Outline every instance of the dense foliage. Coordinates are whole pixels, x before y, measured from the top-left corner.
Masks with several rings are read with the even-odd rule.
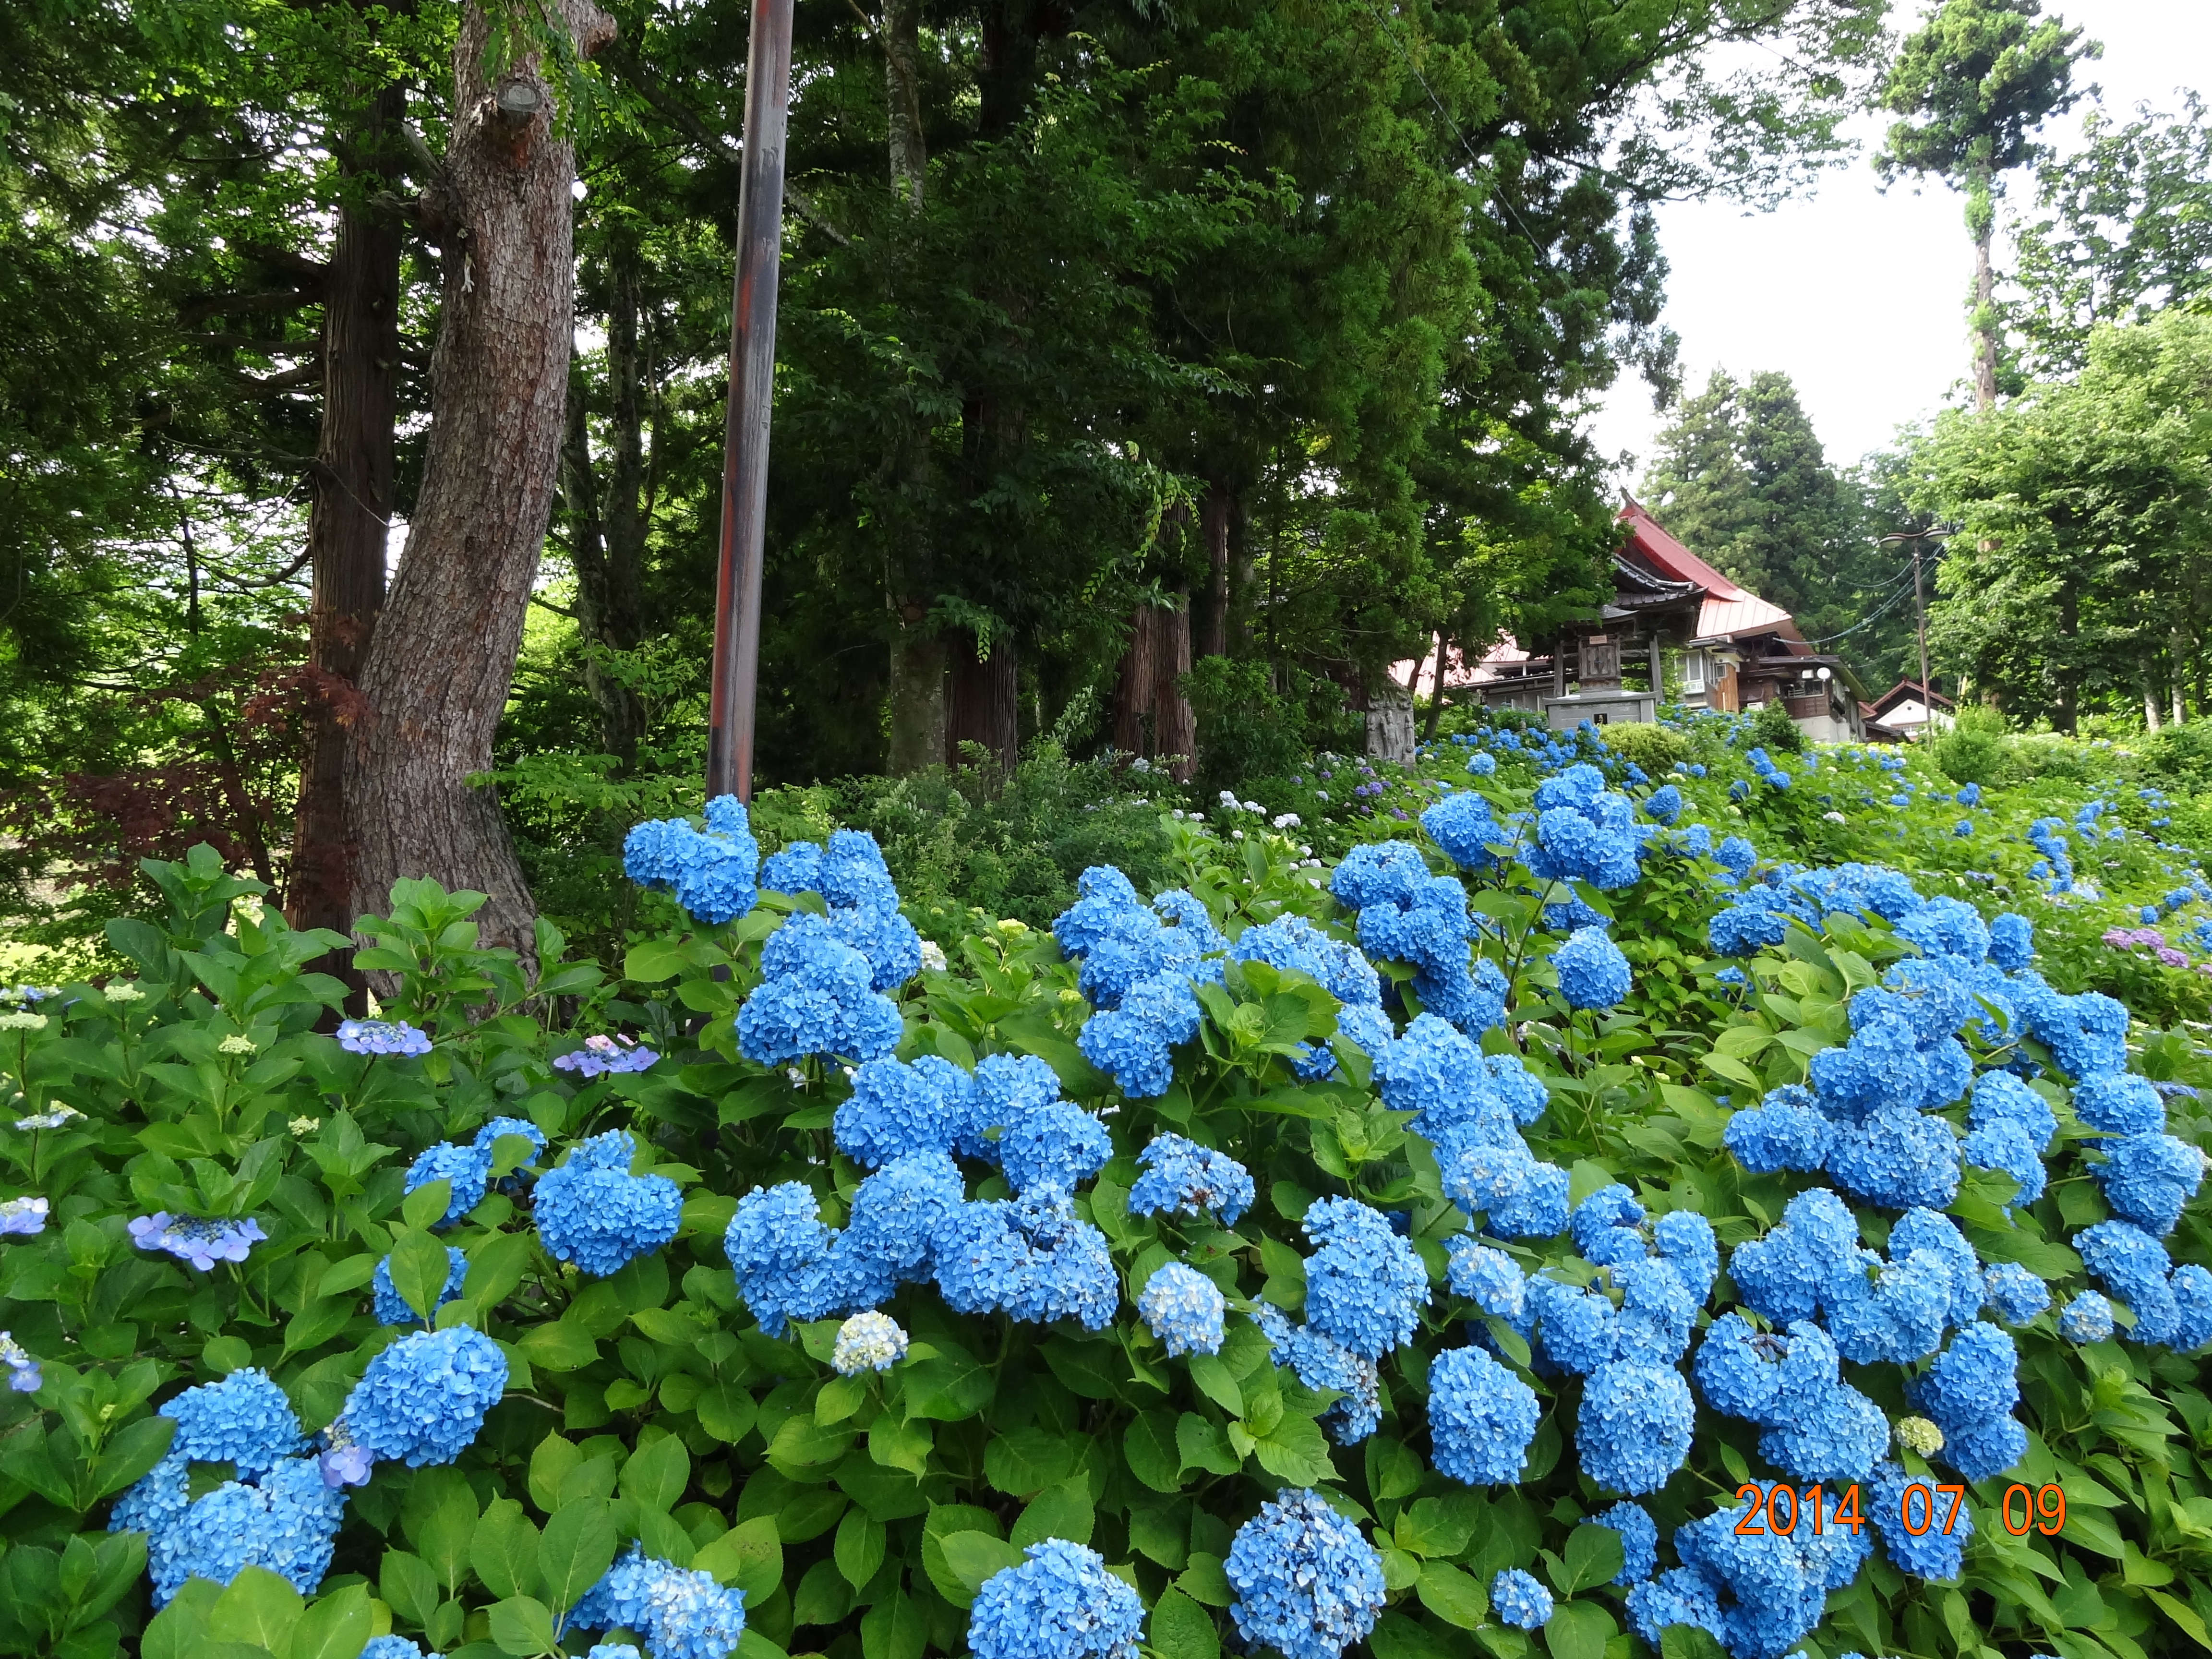
[[[736,804],[637,827],[629,871],[683,909],[606,975],[543,931],[538,983],[472,940],[473,896],[404,884],[356,960],[383,985],[380,1020],[314,1029],[341,988],[302,969],[332,941],[293,933],[211,854],[150,869],[166,912],[110,930],[130,972],[19,995],[1,1030],[15,1106],[6,1242],[5,1640],[27,1653],[222,1652],[542,1655],[635,1638],[650,1655],[900,1655],[1212,1656],[1224,1640],[1318,1659],[1363,1641],[1382,1659],[1626,1652],[2142,1655],[2204,1639],[2212,1413],[2189,1352],[2212,1334],[2197,1043],[2068,985],[2066,917],[2162,881],[2167,913],[2203,914],[2204,878],[2126,799],[2027,821],[1904,758],[1831,750],[1778,759],[1700,721],[1662,783],[1593,736],[1470,735],[1360,799],[1372,832],[1331,865],[1249,813],[1167,816],[1170,890],[1153,902],[1101,866],[1049,929],[985,922],[945,950],[919,937],[866,836],[789,842],[766,860]],[[2064,1493],[2063,1524],[2010,1531],[2000,1508],[2010,1485]],[[1892,867],[1841,857],[1852,835],[1890,842]]]

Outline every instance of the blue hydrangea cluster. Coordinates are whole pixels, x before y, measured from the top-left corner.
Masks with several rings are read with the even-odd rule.
[[[1040,1322],[1072,1316],[1091,1330],[1104,1329],[1119,1304],[1118,1279],[1103,1234],[1076,1215],[1066,1192],[1047,1185],[1014,1200],[967,1203],[954,1210],[935,1231],[936,1281],[945,1299],[956,1311],[975,1313],[1004,1310],[1015,1319]]]
[[[830,918],[804,911],[789,917],[769,938],[761,953],[764,981],[748,996],[736,1019],[739,1049],[746,1057],[762,1064],[780,1065],[815,1056],[835,1057],[858,1062],[886,1057],[895,1049],[903,1027],[897,1005],[875,989],[875,969],[866,956],[840,938]]]
[[[2007,1322],[2015,1325],[2025,1324],[2049,1309],[2052,1300],[2046,1283],[2019,1263],[1996,1263],[1989,1267],[1984,1274],[1984,1304]]]
[[[1341,1004],[1370,1007],[1381,1005],[1381,982],[1376,970],[1356,945],[1334,938],[1304,917],[1292,915],[1246,928],[1227,948],[1231,960],[1263,962],[1281,970],[1301,972],[1327,988]]]
[[[489,1184],[491,1159],[488,1150],[450,1142],[434,1145],[417,1156],[408,1170],[404,1181],[404,1191],[409,1194],[441,1179],[450,1182],[450,1200],[442,1217],[431,1224],[441,1229],[454,1224],[482,1201]]]
[[[1561,994],[1571,1008],[1589,1010],[1612,1008],[1626,999],[1632,984],[1631,969],[1626,957],[1601,925],[1580,927],[1551,952],[1550,962],[1557,975]]]
[[[2129,1334],[2137,1343],[2166,1345],[2179,1352],[2191,1352],[2212,1340],[2212,1273],[2197,1264],[2174,1265],[2164,1244],[2153,1234],[2126,1220],[2114,1219],[2096,1224],[2076,1235],[2072,1243],[2092,1278],[2126,1304],[2134,1321]],[[2112,1316],[2108,1303],[2100,1322],[2092,1310],[2084,1310],[2083,1318],[2111,1333]],[[2100,1336],[2076,1337],[2075,1341],[2103,1340]]]
[[[2016,1351],[2011,1336],[1995,1324],[1978,1321],[1964,1327],[1925,1373],[1907,1389],[1911,1398],[1944,1435],[1940,1455],[1970,1482],[1985,1480],[2012,1468],[2027,1450],[2027,1430],[2010,1414],[2019,1400]]]
[[[1473,1235],[1462,1234],[1447,1240],[1448,1281],[1453,1293],[1473,1300],[1486,1315],[1518,1321],[1526,1304],[1527,1280],[1518,1266],[1504,1252],[1478,1243]]]
[[[674,1238],[681,1218],[682,1194],[673,1181],[659,1175],[633,1176],[629,1171],[636,1149],[630,1132],[617,1129],[591,1138],[574,1146],[564,1163],[538,1178],[532,1202],[532,1215],[549,1254],[596,1277],[610,1276],[635,1257],[657,1251]]]
[[[1794,1322],[1784,1334],[1765,1334],[1733,1311],[1711,1325],[1700,1345],[1693,1369],[1699,1391],[1715,1409],[1761,1426],[1760,1456],[1802,1483],[1865,1481],[1889,1447],[1890,1430],[1887,1418],[1866,1396],[1840,1380],[1840,1356],[1829,1334],[1810,1321]]]
[[[1226,1154],[1171,1133],[1158,1134],[1137,1156],[1145,1170],[1129,1191],[1127,1208],[1134,1215],[1161,1214],[1193,1218],[1210,1213],[1225,1225],[1232,1226],[1255,1200],[1255,1188],[1252,1176],[1242,1164]]]
[[[2057,1322],[2062,1335],[2079,1346],[2109,1340],[2114,1335],[2116,1322],[2112,1305],[2104,1295],[2087,1289],[2072,1298],[2062,1310]]]
[[[1505,1569],[1495,1574],[1489,1592],[1493,1612],[1503,1624],[1524,1631],[1540,1628],[1551,1619],[1555,1606],[1550,1592],[1529,1573],[1521,1569]]]
[[[397,1292],[390,1272],[391,1257],[389,1254],[378,1262],[372,1277],[374,1315],[379,1322],[387,1325],[405,1325],[418,1322],[422,1319]],[[465,1284],[468,1264],[460,1249],[447,1246],[448,1273],[432,1313],[459,1296]]]
[[[827,903],[830,932],[842,942],[860,952],[869,963],[871,988],[884,993],[905,983],[921,969],[922,956],[920,935],[901,912],[896,890],[877,841],[868,832],[841,829],[831,835],[826,845],[796,842],[769,858],[760,869],[761,885],[784,893],[815,892]]]
[[[351,1442],[376,1459],[402,1462],[411,1468],[452,1462],[475,1441],[486,1415],[504,1394],[508,1369],[504,1354],[492,1339],[465,1325],[438,1331],[419,1331],[398,1340],[375,1355],[347,1398],[341,1417]]]
[[[847,1226],[832,1230],[823,1222],[816,1194],[797,1182],[754,1190],[740,1200],[723,1241],[739,1293],[764,1330],[780,1335],[790,1317],[805,1321],[866,1311],[885,1301],[902,1282],[925,1282],[936,1268],[939,1232],[963,1206],[964,1186],[951,1157],[940,1151],[920,1151],[893,1159],[868,1177],[855,1192]]]
[[[1423,829],[1451,860],[1462,870],[1475,872],[1490,869],[1498,864],[1500,852],[1511,850],[1518,842],[1517,832],[1497,823],[1486,798],[1471,790],[1453,794],[1424,811],[1419,818]]]
[[[335,1035],[341,1048],[353,1054],[417,1056],[429,1053],[433,1045],[426,1033],[405,1022],[348,1019],[341,1022]]]
[[[1138,1297],[1139,1315],[1172,1358],[1193,1352],[1218,1354],[1224,1335],[1225,1301],[1218,1286],[1211,1279],[1182,1262],[1170,1262],[1154,1271]]]
[[[1135,1659],[1143,1634],[1144,1608],[1134,1589],[1109,1571],[1098,1553],[1066,1539],[1049,1538],[1028,1546],[1022,1563],[1000,1571],[981,1584],[971,1607],[967,1643],[975,1659]]]
[[[1541,1274],[1528,1280],[1524,1313],[1516,1326],[1550,1364],[1587,1377],[1577,1419],[1576,1442],[1583,1473],[1604,1489],[1637,1496],[1656,1491],[1683,1464],[1690,1447],[1694,1411],[1689,1387],[1677,1368],[1718,1267],[1717,1242],[1704,1218],[1689,1211],[1671,1212],[1646,1228],[1644,1208],[1625,1188],[1615,1184],[1592,1194],[1576,1208],[1578,1249],[1601,1270],[1598,1286],[1581,1290]],[[1608,1284],[1621,1293],[1618,1307],[1604,1291]]]
[[[1638,878],[1645,833],[1635,822],[1635,807],[1627,797],[1607,789],[1604,775],[1597,768],[1584,763],[1540,781],[1534,793],[1534,834],[1523,860],[1531,874],[1544,881],[1582,880],[1602,890],[1627,886]]]
[[[864,1168],[874,1169],[910,1152],[922,1149],[953,1153],[975,1138],[975,1086],[969,1073],[940,1055],[924,1055],[909,1063],[887,1059],[872,1060],[859,1066],[853,1076],[850,1096],[836,1108],[832,1130],[839,1149]]]
[[[1822,1320],[1844,1359],[1854,1364],[1907,1364],[1935,1353],[1945,1330],[1973,1320],[1984,1297],[1979,1262],[1949,1218],[1926,1210],[1910,1212],[1890,1230],[1887,1261],[1860,1244],[1856,1219],[1834,1192],[1816,1187],[1797,1194],[1784,1209],[1783,1220],[1765,1235],[1736,1248],[1729,1259],[1729,1273],[1746,1306],[1772,1324],[1785,1328],[1800,1321]]]
[[[2043,1194],[2048,1179],[2043,1155],[2057,1128],[2057,1117],[2047,1102],[2015,1074],[2002,1071],[1983,1073],[1973,1084],[1969,1118],[1970,1130],[1960,1149],[1967,1164],[2011,1176],[2019,1185],[2010,1206],[2033,1204]]]
[[[1850,1585],[1873,1546],[1862,1530],[1838,1524],[1833,1517],[1843,1499],[1832,1492],[1823,1495],[1823,1524],[1816,1528],[1806,1516],[1788,1534],[1768,1529],[1739,1534],[1735,1529],[1751,1511],[1749,1503],[1740,1503],[1677,1528],[1673,1541],[1682,1566],[1637,1584],[1627,1596],[1632,1626],[1656,1650],[1666,1626],[1680,1624],[1705,1630],[1738,1659],[1781,1659],[1820,1622],[1828,1593]],[[1771,1488],[1761,1488],[1761,1501],[1771,1501]]]
[[[1384,1588],[1380,1556],[1354,1523],[1340,1515],[1316,1492],[1284,1489],[1237,1531],[1224,1567],[1234,1596],[1230,1614],[1244,1642],[1273,1647],[1286,1659],[1334,1659],[1371,1632],[1383,1605]]]
[[[1307,1209],[1301,1225],[1318,1248],[1306,1261],[1305,1320],[1310,1328],[1355,1354],[1373,1361],[1412,1340],[1429,1297],[1427,1274],[1418,1255],[1381,1212],[1352,1199],[1329,1197],[1317,1200]]]
[[[568,1615],[568,1623],[581,1630],[629,1630],[644,1638],[649,1659],[726,1659],[736,1650],[745,1626],[744,1591],[720,1585],[710,1572],[682,1568],[646,1554],[635,1544],[585,1593]]]
[[[1616,1532],[1623,1543],[1624,1565],[1610,1582],[1623,1588],[1651,1577],[1656,1567],[1657,1528],[1652,1517],[1641,1504],[1625,1499],[1590,1516],[1591,1521]]]
[[[1174,1075],[1170,1049],[1196,1036],[1201,1016],[1192,982],[1218,980],[1227,945],[1201,903],[1181,889],[1163,892],[1147,907],[1119,869],[1094,866],[1079,878],[1077,900],[1052,925],[1062,952],[1080,963],[1079,986],[1096,1009],[1079,1036],[1079,1049],[1133,1100],[1164,1094]]]
[[[188,1389],[159,1408],[177,1426],[167,1450],[155,1468],[117,1499],[108,1530],[145,1532],[155,1605],[165,1605],[188,1578],[198,1577],[226,1585],[248,1564],[281,1574],[303,1594],[312,1594],[327,1572],[345,1496],[326,1486],[314,1460],[294,1455],[305,1444],[300,1425],[282,1390],[262,1371],[234,1371],[219,1382]],[[230,1462],[238,1476],[195,1500],[189,1495],[191,1463]]]
[[[1293,1325],[1280,1311],[1263,1301],[1254,1316],[1269,1342],[1271,1360],[1276,1366],[1291,1370],[1304,1386],[1317,1391],[1330,1390],[1339,1395],[1319,1420],[1340,1445],[1355,1445],[1371,1436],[1380,1425],[1380,1378],[1376,1362],[1354,1352],[1309,1326]]]
[[[1936,1498],[1931,1480],[1915,1480],[1899,1463],[1887,1460],[1878,1466],[1865,1492],[1864,1513],[1874,1523],[1887,1559],[1901,1571],[1922,1578],[1948,1581],[1960,1577],[1965,1547],[1974,1533],[1972,1502],[1961,1502],[1954,1516],[1948,1501]],[[1941,1501],[1943,1513],[1931,1516],[1928,1505]],[[1917,1534],[1906,1522],[1909,1508],[1911,1521],[1923,1527]],[[1908,1495],[1908,1488],[1917,1484],[1923,1491]],[[1951,1522],[1948,1533],[1942,1522],[1947,1517]]]
[[[682,818],[641,823],[631,829],[624,842],[624,871],[630,880],[649,889],[669,891],[687,915],[713,926],[747,915],[757,899],[756,879],[760,866],[758,845],[750,830],[745,807],[733,795],[722,795],[705,803],[703,830]]]
[[[1432,1464],[1440,1474],[1467,1485],[1514,1484],[1520,1479],[1541,1412],[1534,1390],[1480,1347],[1464,1347],[1443,1352],[1430,1367],[1428,1409]]]
[[[1407,842],[1364,844],[1352,848],[1331,875],[1330,890],[1339,902],[1356,911],[1358,943],[1370,957],[1406,963],[1416,969],[1410,988],[1421,1005],[1473,1037],[1503,1023],[1507,985],[1495,963],[1471,957],[1468,943],[1474,934],[1464,889],[1455,878],[1432,876],[1418,848]]]

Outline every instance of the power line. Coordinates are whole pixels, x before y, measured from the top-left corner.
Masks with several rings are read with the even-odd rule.
[[[1877,610],[1850,628],[1835,635],[1805,641],[1809,645],[1821,645],[1844,638],[1869,626],[1900,603],[1908,590],[1900,586],[1899,590]]]

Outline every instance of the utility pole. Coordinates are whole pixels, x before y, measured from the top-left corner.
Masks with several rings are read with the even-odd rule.
[[[1916,622],[1921,700],[1927,714],[1927,729],[1932,729],[1934,715],[1926,639],[1926,615],[1923,580],[1922,545],[1928,541],[1942,542],[1953,532],[1941,528],[1910,532],[1899,532],[1880,538],[1881,544],[1911,544],[1916,611]]]
[[[794,0],[752,0],[734,284],[706,791],[708,799],[729,793],[747,803],[751,796],[763,564],[763,546]]]

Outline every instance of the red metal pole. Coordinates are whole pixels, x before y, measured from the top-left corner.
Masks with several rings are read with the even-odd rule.
[[[709,799],[727,793],[748,802],[751,795],[767,484],[792,40],[793,0],[754,0],[751,15],[733,305],[706,793]]]

